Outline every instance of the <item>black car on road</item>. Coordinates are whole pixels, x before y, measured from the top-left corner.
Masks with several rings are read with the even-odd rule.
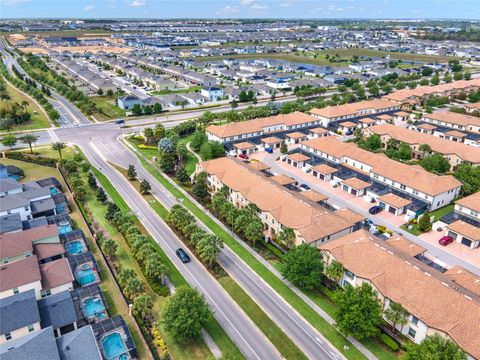
[[[181,263],[187,263],[191,261],[191,260],[187,253],[181,248],[180,248],[176,250],[176,254],[178,258],[183,262]]]
[[[373,215],[380,213],[383,209],[381,206],[374,206],[369,209],[369,213]]]

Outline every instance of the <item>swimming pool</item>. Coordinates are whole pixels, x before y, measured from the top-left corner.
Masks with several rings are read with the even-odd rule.
[[[73,230],[69,222],[61,222],[58,226],[58,233],[61,234],[65,234],[72,231]]]
[[[72,241],[65,244],[65,248],[67,252],[71,255],[73,255],[80,254],[84,252],[84,248],[82,242],[78,240],[74,241]]]
[[[78,283],[82,286],[92,283],[96,280],[95,274],[92,268],[88,265],[84,266],[82,266],[82,268],[76,272],[76,276],[75,277]]]
[[[122,360],[124,359],[128,359],[128,355],[123,353],[127,350],[123,341],[120,333],[114,332],[103,338],[102,342],[102,346],[106,356],[107,360],[118,358]]]
[[[105,316],[105,308],[100,298],[98,297],[89,297],[84,301],[83,306],[83,311],[86,317],[88,318],[95,317],[100,320],[104,318]]]
[[[51,190],[50,191],[51,195],[54,195],[58,193],[58,190],[54,187],[49,189]]]

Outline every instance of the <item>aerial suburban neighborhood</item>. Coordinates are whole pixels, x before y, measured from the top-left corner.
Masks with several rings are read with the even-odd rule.
[[[171,1],[149,0],[103,1],[2,1],[0,8],[0,360],[256,359],[480,360],[480,14],[477,2],[469,0],[435,2],[291,0]]]

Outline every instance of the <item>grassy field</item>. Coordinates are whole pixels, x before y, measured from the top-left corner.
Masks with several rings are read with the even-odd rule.
[[[27,111],[32,115],[30,120],[18,126],[16,126],[11,130],[16,131],[32,130],[51,127],[51,124],[49,120],[42,109],[37,106],[33,101],[7,82],[5,82],[6,87],[7,91],[11,98],[11,100],[20,104],[24,101],[28,101]]]
[[[58,151],[54,150],[48,145],[44,145],[40,146],[32,146],[32,148],[34,155],[38,155],[44,157],[51,158],[59,160],[59,155]],[[67,146],[66,148],[62,150],[62,155],[63,159],[71,159],[74,154],[73,148]],[[21,152],[26,155],[30,155],[30,149],[28,148],[24,148],[17,150],[13,150],[13,152]],[[25,146],[28,146],[26,143]]]
[[[192,358],[199,359],[206,359],[212,356],[207,346],[201,339],[187,344],[180,344],[167,334],[162,326],[162,335],[165,339],[169,350],[174,359],[188,359]],[[243,357],[237,348],[213,316],[209,323],[205,328],[222,352],[224,354],[229,354],[235,356],[235,360]],[[120,195],[106,177],[93,167],[92,169],[95,175],[105,190],[122,211],[129,211],[128,206]],[[170,280],[176,287],[188,284],[157,243],[157,249],[160,256],[167,269],[167,275]],[[166,219],[168,212],[152,195],[149,194],[144,196],[145,200],[159,213],[162,218]],[[128,256],[129,260],[137,274],[142,275],[141,277],[146,282],[137,263],[133,259],[127,245],[120,235],[122,244],[123,250]],[[154,293],[149,295],[154,297],[154,309],[158,315],[165,305],[167,298],[161,297]],[[139,180],[132,181],[132,185],[139,191]],[[126,169],[115,166],[116,169],[126,176]],[[104,219],[104,215],[100,218]]]
[[[115,97],[111,97],[104,95],[106,96],[95,96],[88,98],[96,104],[98,111],[93,116],[96,120],[100,121],[104,121],[124,117],[126,116],[125,110],[123,110],[117,106],[116,107],[115,101]]]
[[[273,54],[246,54],[238,55],[218,56],[204,57],[196,59],[200,61],[220,60],[228,58],[245,59],[275,59],[301,63],[306,63],[321,66],[331,66],[335,67],[342,66],[346,66],[352,63],[352,57],[355,55],[359,56],[378,57],[383,57],[390,55],[391,59],[401,60],[405,62],[413,61],[430,62],[445,62],[458,58],[446,56],[422,55],[393,52],[388,52],[366,49],[334,49],[330,50],[324,50],[315,52],[295,53]],[[331,62],[326,57],[327,53],[330,56],[334,56],[338,53],[342,62]],[[410,64],[402,64],[402,67],[412,66]]]
[[[149,92],[150,95],[157,95],[176,94],[183,93],[194,92],[198,91],[202,88],[199,86],[195,86],[184,89],[170,90],[157,90]]]

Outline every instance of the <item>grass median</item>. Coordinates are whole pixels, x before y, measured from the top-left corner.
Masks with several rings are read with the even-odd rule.
[[[224,242],[231,249],[267,283],[297,311],[334,346],[349,359],[365,359],[365,356],[356,348],[342,335],[307,304],[281,280],[239,243],[206,213],[192,202],[189,197],[182,192],[167,179],[153,166],[143,158],[141,154],[137,154],[143,166],[175,197],[183,200],[182,204],[188,209],[204,224],[214,233],[221,238]]]

